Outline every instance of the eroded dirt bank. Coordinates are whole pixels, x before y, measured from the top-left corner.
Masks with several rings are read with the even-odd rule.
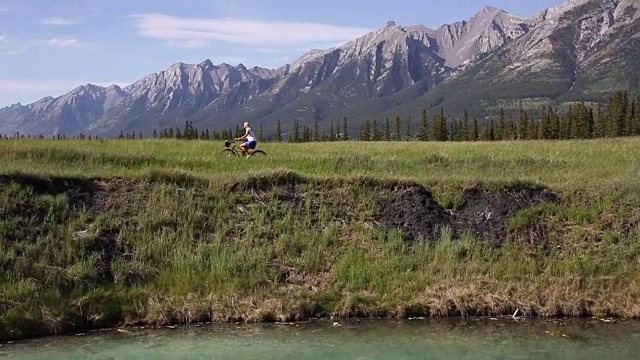
[[[169,324],[214,321],[287,321],[330,316],[370,316],[401,317],[414,316],[511,315],[516,310],[525,315],[556,316],[639,316],[637,293],[628,289],[640,272],[633,259],[619,255],[637,253],[638,235],[628,208],[581,207],[543,187],[530,185],[474,186],[437,193],[417,184],[381,182],[365,178],[347,181],[306,179],[288,172],[232,183],[211,185],[205,181],[185,178],[144,180],[44,178],[25,176],[0,176],[0,340],[130,324]],[[453,243],[439,245],[444,233]],[[605,209],[607,222],[598,222]],[[546,246],[553,232],[553,246]]]

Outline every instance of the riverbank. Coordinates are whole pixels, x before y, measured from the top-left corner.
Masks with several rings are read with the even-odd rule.
[[[146,158],[142,144],[154,147],[163,142],[130,143],[118,150],[114,143],[67,142],[64,146],[52,141],[0,144],[4,156],[0,163],[0,238],[0,339],[11,339],[125,325],[165,325],[205,322],[251,321],[293,321],[319,317],[423,317],[488,315],[561,316],[638,317],[640,266],[637,261],[640,250],[640,186],[628,176],[640,170],[631,157],[640,144],[637,139],[598,141],[587,145],[540,142],[538,148],[511,142],[512,151],[497,151],[496,144],[429,144],[400,156],[397,145],[365,145],[375,159],[351,151],[354,144],[315,144],[315,155],[284,150],[314,150],[308,145],[270,144],[268,159],[200,158],[198,145],[180,145]],[[375,173],[327,175],[324,171],[343,166],[359,173],[367,166]],[[378,161],[399,172],[414,171],[416,179],[377,170]],[[183,160],[158,172],[154,158]],[[609,178],[596,178],[600,165],[609,170]],[[449,174],[437,182],[430,174]],[[486,179],[472,175],[479,172],[490,174]],[[84,168],[84,177],[74,174]],[[193,158],[175,156],[190,153]]]
[[[387,320],[343,320],[337,325],[332,321],[315,321],[279,324],[192,325],[158,329],[138,328],[107,330],[64,336],[21,341],[0,345],[0,357],[14,360],[51,359],[115,359],[139,360],[153,358],[203,359],[208,358],[258,359],[276,357],[286,359],[350,359],[354,358],[379,359],[423,359],[426,353],[438,359],[519,358],[572,359],[596,359],[629,360],[636,359],[640,342],[640,324],[636,321],[618,321],[614,324],[590,319],[574,319],[552,320],[530,319],[449,318],[445,319]]]

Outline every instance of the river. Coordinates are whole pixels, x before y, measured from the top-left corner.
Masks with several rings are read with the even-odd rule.
[[[367,360],[380,359],[493,359],[564,359],[604,359],[609,360],[640,359],[640,323],[623,321],[609,322],[596,319],[586,320],[549,320],[477,319],[454,319],[456,320],[354,321],[336,323],[324,321],[320,322],[293,324],[239,325],[216,325],[181,327],[174,329],[150,330],[142,329],[114,330],[3,343],[0,348],[0,359],[25,360],[44,360],[171,359],[193,360],[198,359],[328,359],[332,360],[349,359]]]

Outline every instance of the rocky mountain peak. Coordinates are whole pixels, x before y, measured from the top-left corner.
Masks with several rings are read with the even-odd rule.
[[[214,67],[214,65],[210,59],[206,59],[198,65],[206,71],[209,71],[213,69]]]
[[[484,7],[473,16],[476,17],[483,17],[488,15],[489,14],[494,14],[500,12],[504,12],[504,11],[498,8],[491,6],[486,6]]]

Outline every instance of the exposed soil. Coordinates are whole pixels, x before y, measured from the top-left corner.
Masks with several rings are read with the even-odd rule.
[[[376,220],[386,229],[397,228],[403,231],[406,241],[411,242],[422,240],[429,241],[435,241],[439,239],[445,226],[452,226],[452,217],[450,213],[439,204],[425,188],[417,186],[401,186],[382,193],[379,202],[380,210]]]
[[[381,197],[379,214],[377,220],[384,229],[398,228],[402,229],[405,235],[405,241],[412,242],[418,240],[435,241],[439,239],[444,227],[449,227],[454,238],[458,238],[466,232],[472,234],[475,238],[486,241],[494,245],[502,244],[506,237],[506,226],[508,219],[518,211],[542,203],[554,203],[559,201],[558,196],[546,189],[538,187],[522,187],[493,191],[486,188],[478,187],[466,188],[463,193],[463,204],[455,211],[450,211],[442,207],[427,190],[419,186],[395,188],[388,193]]]
[[[479,187],[464,189],[463,195],[464,203],[454,214],[454,223],[457,231],[461,232],[468,231],[475,237],[489,242],[495,245],[503,243],[506,236],[506,224],[508,219],[517,212],[523,209],[543,203],[556,203],[560,201],[558,196],[545,188],[537,187],[522,187],[493,191]],[[545,239],[537,239],[543,241]]]
[[[462,205],[454,211],[446,209],[436,201],[431,193],[422,186],[406,184],[400,185],[390,185],[370,184],[378,189],[375,196],[379,209],[373,220],[384,230],[397,229],[402,230],[406,241],[410,243],[417,241],[438,241],[445,226],[451,229],[454,238],[458,238],[465,232],[496,245],[503,243],[506,237],[506,221],[518,211],[540,203],[560,201],[557,195],[544,188],[531,186],[512,187],[496,191],[477,186],[464,189]],[[343,224],[354,221],[358,215],[356,205],[345,187],[338,184],[331,184],[324,188],[289,173],[270,177],[261,177],[233,184],[228,188],[232,193],[249,195],[237,198],[234,204],[239,213],[249,213],[256,207],[272,208],[271,217],[280,217],[287,208],[298,212],[311,214],[312,225],[322,229],[328,221]],[[4,175],[0,177],[0,187],[13,181],[29,187],[39,194],[66,194],[74,208],[85,208],[96,214],[107,212],[117,212],[124,223],[134,222],[140,207],[145,207],[154,186],[153,182],[112,179],[108,181],[58,178],[43,178],[26,176]],[[103,243],[104,264],[111,263],[117,240],[117,229],[111,229],[106,233],[101,233],[97,237]],[[206,215],[197,231],[198,236],[206,236],[216,227]],[[179,218],[174,222],[157,225],[178,228]],[[105,280],[111,277],[110,269],[104,268]],[[28,204],[22,204],[21,211],[29,213]],[[331,209],[330,219],[327,219],[326,208]],[[325,214],[320,216],[321,208],[325,208]],[[275,188],[279,188],[277,193],[270,192]],[[271,238],[275,234],[264,234]]]

